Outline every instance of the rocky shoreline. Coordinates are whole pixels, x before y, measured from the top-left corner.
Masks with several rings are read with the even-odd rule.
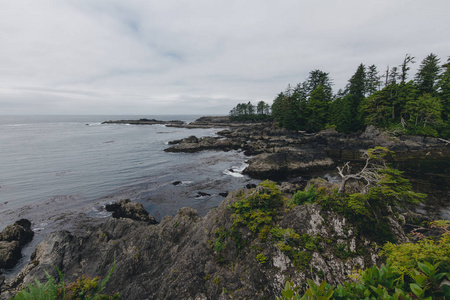
[[[30,263],[17,275],[3,283],[0,276],[0,299],[7,299],[16,291],[35,279],[45,282],[45,271],[56,276],[55,267],[65,273],[67,282],[72,281],[84,274],[90,276],[105,276],[115,260],[117,266],[107,286],[106,292],[120,292],[122,299],[256,299],[278,297],[287,278],[295,279],[300,285],[307,278],[326,279],[329,284],[342,283],[355,267],[361,269],[381,262],[377,255],[379,247],[376,242],[358,234],[356,230],[339,214],[322,211],[319,205],[300,205],[290,209],[276,220],[281,228],[290,228],[305,238],[313,238],[317,245],[306,249],[303,253],[309,262],[306,268],[299,268],[286,253],[274,244],[262,246],[256,237],[247,229],[241,228],[239,233],[248,243],[248,247],[238,251],[237,246],[229,245],[225,249],[220,249],[221,233],[226,228],[230,228],[234,221],[230,207],[240,199],[258,192],[258,187],[249,186],[241,190],[230,193],[220,205],[201,218],[195,210],[190,208],[180,208],[176,216],[165,216],[159,224],[144,209],[141,205],[124,199],[106,208],[113,212],[113,217],[106,220],[81,218],[76,230],[55,232],[49,235],[37,246]],[[189,124],[179,121],[137,120],[106,121],[105,124],[162,125],[187,128],[228,128],[218,132],[218,137],[190,137],[170,142],[166,152],[185,152],[190,153],[207,150],[223,151],[238,150],[252,156],[244,173],[254,178],[278,180],[281,194],[291,197],[292,193],[305,187],[305,182],[288,183],[283,181],[299,176],[325,170],[332,170],[342,161],[358,162],[366,149],[381,146],[388,148],[396,153],[392,161],[405,161],[426,158],[450,158],[450,146],[444,141],[433,138],[409,136],[394,136],[369,126],[365,132],[357,134],[339,134],[332,128],[315,134],[287,131],[269,123],[233,123],[226,117],[203,117]],[[407,241],[402,220],[391,216],[391,225],[398,241]],[[343,245],[345,257],[337,252],[336,244]]]
[[[403,161],[427,158],[432,159],[444,159],[450,157],[450,147],[446,141],[436,138],[413,136],[395,136],[370,126],[362,133],[346,134],[338,133],[333,128],[313,134],[302,132],[294,132],[279,128],[273,124],[251,123],[237,123],[231,128],[217,132],[218,137],[208,137],[198,138],[194,136],[179,140],[168,142],[172,146],[164,150],[168,152],[185,152],[190,153],[207,150],[219,150],[223,151],[238,150],[244,151],[246,155],[254,156],[249,160],[249,165],[243,172],[254,178],[280,180],[321,171],[334,169],[337,162],[348,161],[360,161],[365,150],[378,146],[385,147],[395,152],[395,156],[391,157],[391,161]],[[197,122],[193,122],[194,127]]]

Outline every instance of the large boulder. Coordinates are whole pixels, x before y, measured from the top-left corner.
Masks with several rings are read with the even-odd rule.
[[[0,241],[7,241],[9,242],[14,241],[18,241],[20,246],[23,246],[31,241],[35,233],[31,229],[31,222],[26,219],[21,219],[12,224],[7,226],[0,234]]]
[[[130,199],[122,199],[115,203],[106,205],[106,210],[112,212],[112,218],[127,218],[148,223],[149,224],[158,224],[154,217],[150,215],[144,208],[142,204],[137,202],[131,202]]]
[[[12,242],[4,241],[0,241],[0,269],[7,269],[12,268],[15,266],[22,256],[21,253],[21,249],[20,245],[18,241],[10,241]]]
[[[12,224],[8,225],[0,234],[0,269],[7,268],[11,268],[15,266],[22,256],[21,251],[21,247],[28,243],[33,239],[34,233],[31,229],[31,222],[25,219],[21,219]]]

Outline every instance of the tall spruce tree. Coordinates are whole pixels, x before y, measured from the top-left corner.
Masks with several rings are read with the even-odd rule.
[[[323,85],[319,84],[311,93],[307,105],[307,110],[306,127],[305,129],[310,132],[316,132],[324,129],[328,119],[329,102],[327,93]]]
[[[363,117],[360,112],[360,106],[365,98],[365,91],[366,79],[365,66],[361,63],[358,67],[355,73],[349,81],[348,95],[343,99],[348,99],[345,101],[349,101],[349,105],[343,106],[350,109],[351,118],[349,121],[350,127],[350,131],[358,131],[362,129],[364,124]]]
[[[329,73],[324,72],[320,70],[316,69],[316,70],[311,71],[307,80],[303,85],[307,95],[308,95],[308,98],[314,90],[321,85],[322,85],[324,95],[326,99],[326,101],[331,101],[333,97],[332,86],[333,85],[332,81],[329,76]]]
[[[442,116],[443,126],[441,130],[441,135],[445,138],[450,138],[450,57],[449,57],[446,64],[443,65],[444,71],[440,77],[438,84],[438,92],[439,90],[438,96],[440,99],[442,106]]]
[[[437,91],[437,87],[436,85],[439,75],[441,68],[440,64],[440,59],[435,54],[431,53],[422,61],[415,78],[416,83],[418,87],[420,94],[426,94],[435,95]]]
[[[380,81],[380,77],[378,73],[377,67],[374,65],[369,66],[366,76],[365,91],[366,96],[367,95],[371,95],[377,91],[378,91],[381,83]]]

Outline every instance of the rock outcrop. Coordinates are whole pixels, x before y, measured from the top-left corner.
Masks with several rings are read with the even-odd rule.
[[[179,127],[185,125],[185,122],[179,120],[165,121],[153,119],[149,119],[143,118],[142,119],[136,120],[111,120],[102,122],[102,124],[119,124],[140,125],[163,125]]]
[[[21,248],[32,240],[34,233],[31,229],[31,222],[25,219],[21,219],[12,224],[7,226],[0,234],[0,269],[10,268],[14,267],[22,256],[21,252]]]
[[[192,153],[201,151],[206,150],[216,150],[227,151],[240,149],[244,141],[236,139],[225,139],[218,137],[208,137],[198,138],[194,136],[189,137],[181,140],[177,140],[169,142],[169,144],[175,145],[171,147],[164,150],[167,152],[183,152]]]
[[[115,203],[106,205],[105,208],[107,211],[112,212],[112,218],[128,218],[133,220],[140,221],[144,222],[148,224],[158,224],[154,217],[150,215],[144,208],[142,204],[137,202],[131,202],[130,199],[122,199]]]
[[[332,284],[340,283],[356,268],[363,268],[378,263],[377,248],[373,242],[355,234],[356,230],[340,215],[321,211],[320,206],[311,204],[293,207],[277,221],[281,228],[290,228],[303,239],[312,241],[312,245],[306,244],[298,254],[304,256],[300,265],[294,263],[278,245],[269,241],[262,241],[245,226],[237,230],[242,239],[242,246],[229,242],[222,245],[221,234],[233,224],[231,205],[243,196],[253,194],[256,189],[245,189],[230,194],[216,209],[209,212],[204,218],[200,218],[195,210],[182,207],[174,217],[166,216],[159,224],[150,226],[146,223],[125,218],[117,219],[111,218],[102,223],[85,226],[80,234],[63,231],[52,233],[37,247],[32,257],[32,262],[18,275],[5,284],[8,291],[3,297],[11,296],[15,290],[36,279],[46,281],[45,270],[56,276],[55,266],[65,274],[66,282],[70,282],[83,275],[94,276],[105,276],[115,261],[116,268],[107,285],[105,292],[119,292],[122,299],[272,299],[280,294],[286,279],[294,279],[300,285],[306,282],[306,278],[325,279]],[[345,252],[345,257],[338,253]]]
[[[329,129],[313,134],[302,132],[289,131],[270,124],[252,123],[231,126],[227,129],[218,132],[219,137],[206,137],[202,138],[192,137],[168,143],[174,145],[164,150],[168,152],[196,152],[204,150],[242,150],[247,155],[252,155],[247,169],[243,172],[255,178],[284,179],[317,171],[334,169],[336,162],[352,160],[359,161],[365,150],[379,146],[386,147],[397,154],[393,158],[397,161],[422,158],[445,158],[450,157],[450,146],[442,140],[435,138],[415,136],[395,136],[379,130],[372,126],[368,126],[364,132],[347,134],[337,132],[333,129]]]
[[[264,179],[268,178],[273,180],[286,178],[286,175],[292,176],[305,174],[323,170],[331,169],[334,165],[333,159],[326,157],[318,158],[312,153],[299,153],[291,151],[259,154],[248,161],[249,165],[243,172],[254,178]]]

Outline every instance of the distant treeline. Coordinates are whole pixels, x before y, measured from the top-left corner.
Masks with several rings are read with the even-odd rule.
[[[328,73],[318,70],[311,71],[308,78],[294,87],[290,85],[276,97],[270,109],[262,100],[255,108],[251,103],[238,104],[230,113],[231,119],[242,120],[255,120],[255,115],[264,118],[273,118],[282,127],[292,130],[301,130],[311,132],[316,132],[332,126],[339,132],[354,132],[364,130],[366,126],[373,125],[383,129],[417,135],[440,136],[446,138],[450,138],[450,57],[444,65],[435,54],[431,53],[421,63],[413,79],[408,80],[410,67],[415,62],[415,58],[407,54],[401,64],[395,67],[387,68],[381,75],[375,65],[367,66],[360,64],[344,89],[339,90],[337,94],[333,94],[332,87],[333,83]]]
[[[263,101],[259,101],[255,107],[251,102],[245,103],[240,103],[230,111],[230,119],[234,121],[259,121],[264,120],[271,119],[270,105]]]

